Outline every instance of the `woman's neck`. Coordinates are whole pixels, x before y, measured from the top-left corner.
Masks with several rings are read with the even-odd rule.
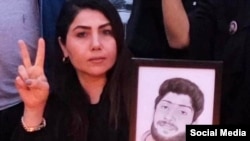
[[[105,75],[99,76],[80,75],[78,73],[78,78],[80,82],[81,85],[87,93],[89,95],[91,104],[97,104],[100,100],[101,95],[103,91],[103,89],[106,83],[106,77]]]

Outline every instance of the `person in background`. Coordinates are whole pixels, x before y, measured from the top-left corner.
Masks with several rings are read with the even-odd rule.
[[[17,2],[13,0],[7,1],[2,1],[1,4],[2,15],[0,19],[2,24],[0,25],[2,38],[0,40],[2,44],[0,50],[1,50],[0,57],[0,77],[1,75],[0,89],[0,140],[9,141],[10,135],[14,128],[20,121],[20,117],[22,113],[22,105],[21,101],[14,84],[14,80],[17,73],[17,65],[21,63],[21,59],[19,56],[19,52],[17,48],[18,44],[16,43],[18,39],[22,39],[26,41],[28,45],[32,60],[33,60],[35,55],[36,49],[36,42],[39,36],[45,37],[46,41],[47,50],[46,51],[45,72],[48,77],[49,82],[51,82],[53,78],[54,74],[53,67],[53,58],[54,54],[53,51],[56,45],[55,42],[56,37],[55,32],[55,28],[56,20],[63,2],[65,0],[36,0],[31,2]],[[49,84],[53,86],[53,83]],[[12,34],[15,33],[15,36]]]
[[[25,42],[19,41],[23,63],[18,68],[19,75],[16,78],[16,86],[24,103],[24,110],[20,125],[16,129],[12,137],[12,141],[42,141],[46,140],[61,141],[99,141],[103,140],[114,141],[127,141],[129,137],[129,119],[130,97],[132,93],[132,88],[136,86],[131,81],[134,77],[133,63],[131,59],[131,54],[126,46],[124,46],[124,36],[123,25],[119,16],[116,10],[110,2],[106,0],[71,0],[64,3],[57,22],[57,34],[59,46],[56,50],[55,59],[57,62],[55,68],[57,74],[54,83],[55,87],[50,94],[50,86],[45,75],[44,70],[45,43],[43,39],[39,39],[37,53],[34,65],[30,60],[28,51]],[[125,68],[130,65],[130,69]]]
[[[196,84],[187,79],[181,78],[172,78],[164,81],[161,85],[159,89],[159,95],[156,97],[155,102],[154,112],[152,125],[150,130],[145,132],[142,137],[142,141],[185,141],[186,131],[186,125],[190,124],[194,124],[203,111],[204,107],[204,95]]]
[[[22,38],[27,44],[28,49],[30,53],[30,57],[33,62],[35,54],[37,48],[36,43],[40,35],[39,14],[39,8],[38,1],[34,0],[23,0],[19,1],[15,0],[0,0],[0,13],[1,11],[0,20],[0,79],[1,77],[0,84],[0,141],[9,141],[10,139],[11,133],[14,129],[16,125],[20,123],[20,119],[22,112],[21,110],[23,105],[22,105],[20,97],[14,83],[17,72],[17,67],[22,61],[20,57],[17,41]]]
[[[4,0],[0,2],[1,11],[0,22],[1,39],[0,40],[1,45],[0,50],[0,79],[1,77],[0,86],[0,140],[6,141],[10,140],[11,133],[16,125],[19,124],[22,113],[22,106],[21,100],[17,91],[14,84],[14,81],[17,74],[17,66],[21,63],[21,59],[19,56],[19,52],[18,47],[17,40],[22,39],[27,43],[31,58],[33,62],[36,50],[36,42],[41,35],[46,41],[47,50],[46,51],[45,72],[48,78],[49,82],[52,81],[54,71],[51,70],[53,65],[53,58],[55,45],[55,28],[56,20],[63,2],[66,0],[44,0],[24,1]]]
[[[158,58],[163,59],[161,58],[174,59],[187,59],[189,56],[189,52],[187,49],[181,50],[170,48],[167,39],[164,26],[163,14],[162,3],[161,5],[162,0],[134,0],[133,3],[132,12],[129,20],[127,25],[126,38],[127,43],[129,48],[135,57],[148,58]],[[198,7],[201,0],[182,0],[184,4],[185,9],[188,13],[194,11]]]
[[[52,82],[54,78],[54,75],[56,75],[56,72],[53,71],[53,65],[57,62],[54,62],[54,56],[57,44],[56,39],[56,24],[57,18],[59,14],[61,8],[65,0],[40,0],[40,23],[42,31],[41,30],[41,35],[44,39],[46,44],[45,63],[45,73],[51,86],[54,85]]]
[[[249,16],[250,0],[240,0],[242,1],[234,0],[202,0],[198,8],[194,12],[187,14],[184,8],[181,0],[162,0],[163,9],[164,23],[169,43],[171,47],[179,49],[188,48],[192,53],[192,59],[216,61],[223,61],[222,87],[220,124],[250,124],[250,110],[248,109],[250,101],[250,93],[249,86],[250,82],[249,53],[250,46],[249,42],[250,36],[250,20]]]
[[[125,4],[125,0],[109,0],[115,7],[117,9],[123,8],[124,4]]]

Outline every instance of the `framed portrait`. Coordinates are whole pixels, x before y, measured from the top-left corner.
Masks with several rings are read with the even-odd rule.
[[[137,65],[137,78],[136,76],[137,85],[133,99],[131,108],[132,110],[130,133],[130,141],[150,141],[149,136],[157,138],[157,134],[159,134],[158,140],[166,134],[170,134],[175,135],[174,131],[180,130],[185,131],[185,125],[194,124],[210,125],[215,124],[219,124],[221,85],[222,63],[221,61],[205,61],[183,60],[153,59],[134,58],[133,59]]]

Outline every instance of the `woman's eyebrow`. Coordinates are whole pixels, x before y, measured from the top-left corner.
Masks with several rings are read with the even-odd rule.
[[[111,25],[108,21],[108,23],[103,24],[98,27],[101,28],[108,26],[112,26]]]
[[[75,27],[74,26],[73,31],[79,29],[79,28],[82,29],[91,29],[91,27],[89,26],[79,25]]]
[[[79,25],[75,27],[74,26],[73,31],[79,29],[79,28],[82,29],[91,29],[91,26]],[[103,28],[107,26],[111,26],[111,24],[110,23],[107,23],[100,25],[99,28]]]

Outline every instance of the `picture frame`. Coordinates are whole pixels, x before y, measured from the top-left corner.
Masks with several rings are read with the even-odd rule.
[[[186,60],[157,59],[136,58],[132,58],[135,62],[137,66],[137,75],[135,79],[137,86],[134,90],[135,93],[132,101],[131,108],[131,115],[130,137],[130,141],[142,141],[142,138],[147,130],[151,130],[150,129],[152,125],[155,105],[155,100],[158,94],[160,85],[167,79],[178,78],[183,78],[189,80],[198,86],[204,95],[204,106],[203,111],[196,121],[195,124],[209,125],[213,124],[214,125],[219,124],[220,112],[221,83],[222,67],[222,61],[208,61]]]

